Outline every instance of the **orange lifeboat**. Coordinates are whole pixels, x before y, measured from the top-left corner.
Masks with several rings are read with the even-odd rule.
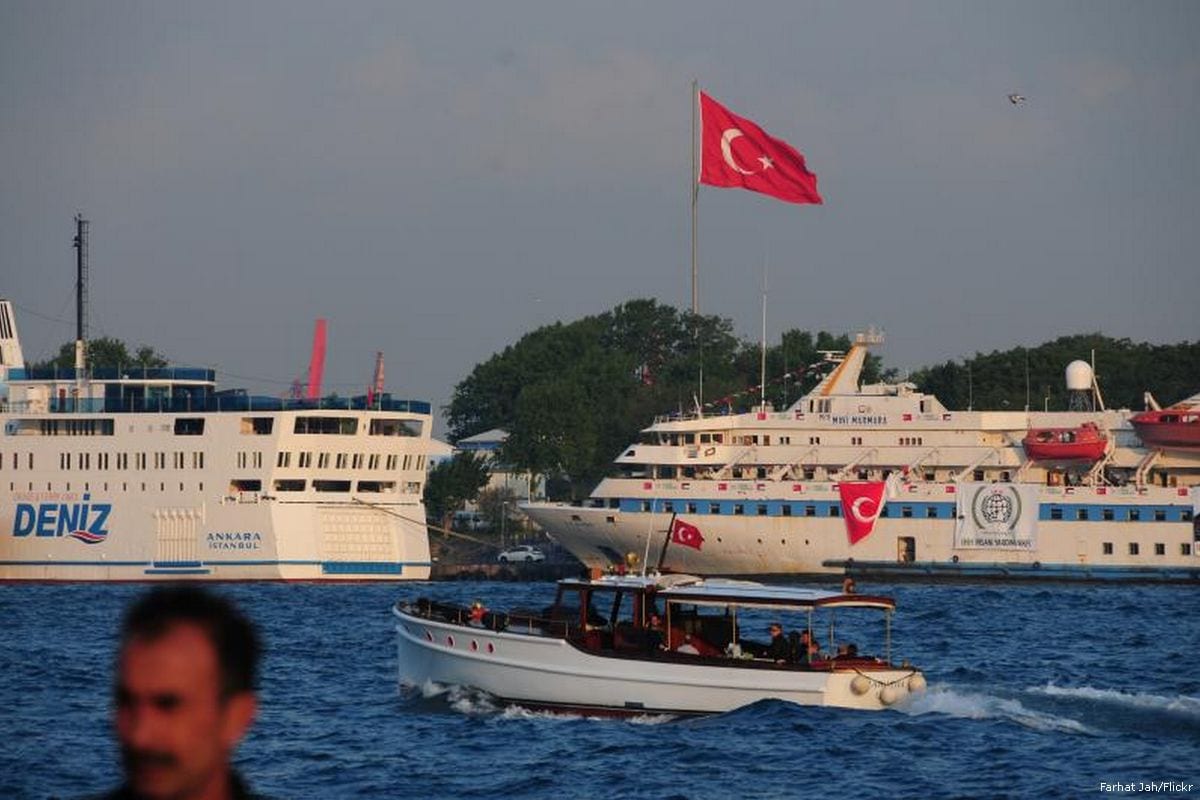
[[[1132,417],[1130,421],[1143,443],[1152,448],[1187,450],[1200,450],[1200,395],[1196,395],[1165,409],[1142,412]]]
[[[1107,437],[1095,423],[1088,422],[1074,428],[1038,428],[1030,429],[1022,442],[1027,455],[1035,461],[1059,463],[1092,463],[1098,460],[1104,455],[1108,441]]]

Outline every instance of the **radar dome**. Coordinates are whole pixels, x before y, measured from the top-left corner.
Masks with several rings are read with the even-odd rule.
[[[1093,385],[1093,372],[1090,364],[1081,360],[1075,360],[1066,366],[1066,384],[1068,391],[1090,391]]]

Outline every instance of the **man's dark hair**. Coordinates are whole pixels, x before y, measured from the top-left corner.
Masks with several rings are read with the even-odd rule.
[[[194,624],[207,635],[216,652],[220,672],[222,696],[227,698],[241,692],[254,690],[261,643],[253,625],[232,602],[197,586],[158,586],[145,594],[126,611],[121,630],[121,649],[134,639],[154,640],[164,635],[178,624]]]

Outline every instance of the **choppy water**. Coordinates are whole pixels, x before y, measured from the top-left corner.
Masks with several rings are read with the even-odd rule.
[[[261,718],[238,754],[243,771],[257,789],[278,798],[372,797],[687,798],[853,796],[866,797],[1098,797],[1103,783],[1135,784],[1131,795],[1148,796],[1137,784],[1167,781],[1193,786],[1176,794],[1200,798],[1200,591],[1194,587],[1136,586],[869,585],[859,590],[894,594],[899,602],[893,650],[925,669],[931,688],[925,696],[900,709],[878,713],[806,708],[773,701],[707,718],[589,719],[496,708],[485,696],[453,688],[399,686],[389,605],[399,596],[429,595],[449,601],[485,597],[492,607],[544,605],[554,591],[550,584],[447,583],[412,585],[231,585],[217,588],[243,605],[261,625],[269,648],[264,670]],[[121,611],[142,586],[0,586],[0,797],[75,797],[107,788],[119,779],[108,717],[115,630]]]

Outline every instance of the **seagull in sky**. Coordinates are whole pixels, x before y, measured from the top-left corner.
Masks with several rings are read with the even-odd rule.
[[[1007,96],[1011,104],[1018,105],[1024,102],[1026,98],[1022,95],[1014,93],[1012,94],[1008,94]]]

